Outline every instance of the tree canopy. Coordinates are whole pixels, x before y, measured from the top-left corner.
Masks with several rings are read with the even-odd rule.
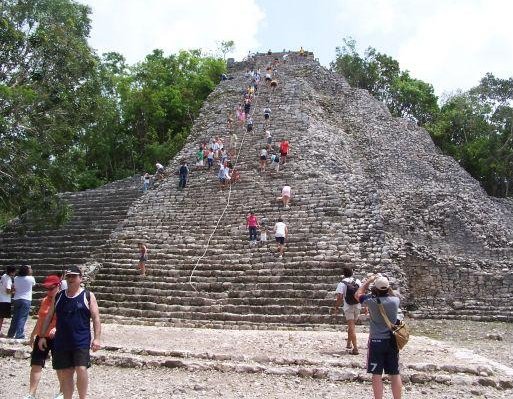
[[[368,90],[374,96],[385,103],[393,115],[409,119],[423,125],[433,120],[438,112],[437,98],[432,85],[411,77],[409,71],[401,71],[398,61],[385,54],[380,53],[370,46],[365,52],[363,58],[356,49],[356,42],[350,38],[345,38],[343,46],[336,48],[336,58],[331,64],[332,69],[343,75],[352,86]]]
[[[216,85],[225,69],[224,59],[204,55],[200,50],[183,51],[166,57],[161,50],[155,50],[142,61],[134,65],[128,65],[122,55],[115,53],[98,56],[87,44],[90,28],[90,8],[71,0],[4,0],[0,5],[0,142],[0,223],[15,215],[26,215],[28,210],[58,224],[68,215],[67,207],[58,200],[57,192],[90,188],[152,168],[156,160],[167,161],[180,149],[204,100]],[[224,55],[233,49],[234,42],[223,42]]]
[[[8,0],[2,2],[0,13],[0,142],[0,206],[4,214],[23,214],[29,209],[36,212],[53,211],[56,223],[65,216],[65,209],[54,194],[61,189],[68,187],[72,180],[69,166],[74,163],[72,153],[87,125],[92,122],[91,114],[94,98],[94,88],[90,83],[95,71],[96,59],[87,42],[90,26],[87,7],[67,0]]]

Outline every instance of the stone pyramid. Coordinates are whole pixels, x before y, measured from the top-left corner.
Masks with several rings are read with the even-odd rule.
[[[510,304],[513,287],[512,255],[513,243],[513,202],[487,196],[476,181],[451,158],[441,154],[425,130],[406,120],[391,117],[386,107],[364,91],[351,88],[342,77],[320,66],[310,54],[304,57],[292,52],[255,56],[230,68],[229,79],[221,82],[207,100],[182,151],[167,165],[172,175],[141,196],[135,179],[119,183],[104,200],[120,215],[107,236],[90,245],[84,234],[71,232],[66,237],[47,232],[44,237],[31,233],[21,238],[5,232],[0,239],[5,264],[38,259],[34,266],[42,276],[68,262],[84,264],[91,272],[91,288],[97,295],[102,314],[112,319],[144,323],[149,321],[176,325],[222,327],[230,326],[283,325],[312,326],[334,322],[329,312],[342,267],[350,265],[361,279],[370,271],[387,274],[403,298],[403,305],[413,316],[502,320],[513,320]],[[238,135],[237,152],[231,157],[242,179],[221,191],[217,179],[217,167],[209,169],[193,166],[198,145],[218,136],[228,142],[232,130]],[[235,122],[230,127],[226,116],[233,113],[250,81],[247,69],[264,69],[275,61],[278,86],[274,90],[263,81],[259,87],[251,110],[255,128],[249,133]],[[265,144],[265,130],[271,130],[275,151],[280,141],[287,138],[291,146],[290,157],[277,173],[259,173],[259,151]],[[251,209],[269,228],[268,241],[251,247],[245,225],[246,215]],[[278,258],[271,229],[281,215],[290,231],[284,258]],[[137,275],[137,242],[145,242],[149,250],[148,275],[144,278]],[[192,170],[186,190],[177,190],[179,164],[182,159],[187,160]],[[285,183],[292,187],[291,209],[284,209],[276,199]],[[96,216],[89,219],[91,228],[105,219],[96,200]],[[264,120],[262,109],[268,106],[273,111],[269,123]],[[87,196],[99,199],[100,189],[91,191]],[[66,258],[52,260],[60,251],[67,251]],[[75,257],[79,247],[88,247]]]

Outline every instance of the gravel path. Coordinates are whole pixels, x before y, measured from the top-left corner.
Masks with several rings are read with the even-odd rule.
[[[112,399],[129,397],[160,398],[330,398],[372,398],[371,385],[367,382],[334,381],[286,375],[224,372],[210,370],[193,372],[182,369],[154,368],[128,368],[93,365],[90,374],[90,397]],[[186,351],[197,355],[205,353],[263,359],[275,358],[304,359],[328,363],[337,360],[356,362],[363,370],[365,363],[366,327],[359,326],[358,335],[361,352],[359,356],[351,356],[341,349],[344,343],[342,333],[333,331],[214,330],[104,324],[103,345],[125,348]],[[430,337],[415,335],[401,355],[403,365],[442,364],[463,365],[471,368],[482,366],[493,368],[495,373],[513,379],[512,325],[489,323],[412,321],[416,332],[430,335]],[[502,390],[480,385],[471,385],[462,377],[459,383],[450,385],[435,383],[418,384],[406,383],[404,398],[459,399],[470,397],[496,399],[513,397],[513,390]],[[0,385],[0,398],[21,398],[27,393],[29,368],[27,360],[3,356],[0,360],[0,372],[10,383]],[[55,373],[48,367],[44,372],[37,398],[52,398],[56,387]],[[446,341],[433,340],[448,326],[450,330]],[[387,384],[385,398],[392,397]]]

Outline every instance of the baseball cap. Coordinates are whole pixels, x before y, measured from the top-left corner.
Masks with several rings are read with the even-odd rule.
[[[389,288],[390,284],[389,285],[389,280],[385,277],[384,276],[380,276],[374,281],[374,285],[376,289],[381,290],[385,290]]]
[[[65,275],[78,275],[82,276],[82,272],[77,266],[73,265],[66,270]]]
[[[43,286],[48,289],[50,289],[56,286],[59,286],[61,281],[59,277],[56,275],[49,275],[44,279],[43,284]]]

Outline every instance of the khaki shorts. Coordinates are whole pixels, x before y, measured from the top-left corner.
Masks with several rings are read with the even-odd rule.
[[[344,313],[346,320],[353,320],[357,321],[360,314],[361,308],[361,306],[357,305],[348,305],[344,307]]]

